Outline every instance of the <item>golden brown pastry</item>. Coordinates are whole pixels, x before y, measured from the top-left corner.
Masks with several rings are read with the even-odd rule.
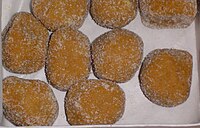
[[[32,7],[32,11],[35,16],[46,26],[49,30],[54,31],[57,29],[65,26],[66,27],[80,28],[82,25],[87,15],[88,11],[88,1],[86,0],[58,0],[60,1],[54,0],[32,0],[32,4],[31,2]]]
[[[141,38],[136,34],[135,33],[125,29],[112,29],[114,30],[105,33],[94,40],[91,47],[92,55],[93,67],[93,71],[96,77],[122,83],[127,81],[130,80],[138,69],[140,65],[142,59],[143,53],[143,43]]]
[[[135,19],[137,12],[137,1],[135,0],[91,0],[91,5],[90,12],[92,17],[97,24],[103,27],[112,28],[120,28],[125,26]]]
[[[11,72],[23,74],[27,74],[35,72],[39,70],[45,65],[45,61],[46,49],[48,38],[48,30],[38,21],[34,18],[34,16],[29,13],[25,12],[21,12],[15,14],[10,21],[2,34],[2,56],[3,64],[6,69]]]
[[[178,105],[186,101],[189,96],[191,83],[192,71],[192,58],[191,54],[186,51],[174,49],[158,49],[149,53],[143,62],[143,64],[141,68],[139,77],[140,81],[140,85],[141,89],[146,97],[152,102],[158,105],[168,107],[173,107]]]
[[[195,18],[197,11],[197,0],[139,0],[140,12],[141,17],[142,21],[143,24],[148,27],[153,28],[163,29],[164,28],[185,28],[189,26],[193,21]]]
[[[102,80],[85,80],[79,82],[72,86],[71,87],[66,95],[65,100],[65,110],[68,122],[72,125],[95,125],[104,124],[113,124],[120,119],[123,114],[125,105],[125,95],[123,91],[117,84],[110,82]]]
[[[81,32],[80,31],[65,27],[66,28],[63,28],[59,29],[52,34],[49,44],[47,57],[46,64],[46,75],[48,80],[51,85],[57,89],[62,91],[66,91],[71,85],[79,81],[79,80],[83,80],[87,78],[89,76],[90,70],[90,50],[89,41],[88,37]]]
[[[48,126],[53,124],[56,119],[58,115],[58,104],[54,94],[50,87],[45,82],[38,80],[31,80],[19,78],[18,77],[10,76],[11,77],[6,77],[3,81],[3,111],[6,118],[15,125],[18,126]]]

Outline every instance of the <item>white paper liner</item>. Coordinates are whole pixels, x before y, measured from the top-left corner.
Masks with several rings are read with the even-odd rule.
[[[173,126],[176,125],[187,126],[191,125],[200,122],[199,94],[199,86],[198,63],[198,59],[200,52],[200,40],[196,37],[200,36],[200,28],[198,25],[198,18],[196,21],[196,25],[193,21],[192,25],[185,29],[171,29],[161,30],[151,29],[144,26],[141,23],[139,14],[138,12],[137,18],[124,28],[131,30],[136,33],[143,39],[144,45],[144,57],[151,51],[158,48],[174,48],[186,50],[192,54],[193,58],[193,69],[192,82],[190,94],[188,100],[184,103],[176,107],[172,108],[167,108],[156,105],[150,102],[143,94],[139,86],[138,75],[138,71],[135,75],[129,82],[120,85],[125,92],[126,96],[126,103],[125,112],[122,118],[116,123],[119,127],[123,125],[126,126],[148,126],[154,124],[154,126],[165,125],[169,125]],[[10,19],[13,14],[20,11],[26,11],[30,12],[30,0],[2,0],[2,9],[1,30],[3,29]],[[99,26],[91,19],[89,14],[80,30],[88,36],[91,42],[97,37],[110,29],[103,28]],[[64,109],[64,99],[65,93],[57,90],[53,88],[56,96],[59,103],[59,115],[57,119],[54,124],[56,126],[60,126],[69,125],[66,120]],[[27,75],[22,75],[11,73],[3,69],[3,79],[7,76],[17,76],[21,78],[32,79],[38,79],[42,80],[46,82],[46,77],[44,73],[44,67],[43,69],[35,73]],[[3,118],[1,126],[13,126],[10,122]],[[90,78],[95,78],[91,72]]]

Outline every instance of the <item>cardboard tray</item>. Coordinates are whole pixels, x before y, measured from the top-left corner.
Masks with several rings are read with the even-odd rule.
[[[195,128],[200,127],[200,105],[199,74],[200,70],[199,66],[200,44],[200,15],[198,14],[195,21],[186,29],[164,29],[160,30],[152,29],[143,26],[140,20],[140,16],[138,11],[137,18],[124,28],[131,30],[136,33],[143,39],[144,45],[144,57],[151,51],[158,48],[174,48],[186,50],[192,54],[193,58],[193,66],[192,83],[191,88],[190,95],[186,102],[176,107],[170,108],[163,107],[156,105],[152,103],[145,97],[140,89],[139,85],[138,76],[138,71],[132,79],[126,83],[118,85],[125,91],[126,97],[126,103],[125,112],[123,116],[116,124],[112,125],[105,125],[81,126],[84,127],[107,127],[111,126],[116,127],[147,127],[151,128],[156,127],[163,127],[167,128],[174,127],[188,127]],[[13,14],[20,11],[25,11],[30,12],[30,0],[0,0],[1,4],[1,31],[3,29],[10,19]],[[88,15],[84,24],[79,30],[88,36],[91,42],[97,37],[105,32],[110,30],[99,26],[91,19],[90,15]],[[38,72],[27,75],[22,75],[11,73],[5,70],[0,62],[1,71],[0,76],[0,104],[2,103],[2,78],[5,78],[7,76],[17,76],[22,78],[31,79],[39,79],[47,82],[44,72],[44,68]],[[59,115],[53,126],[62,127],[70,125],[67,123],[64,111],[64,100],[65,92],[61,92],[53,88],[52,88],[54,92],[59,103]],[[2,114],[2,106],[0,105],[0,117],[2,119],[0,127],[7,126],[13,126],[10,122],[6,120]],[[91,72],[90,78],[96,79]]]

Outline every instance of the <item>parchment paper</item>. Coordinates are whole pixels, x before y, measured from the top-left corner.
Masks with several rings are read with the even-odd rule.
[[[138,71],[132,79],[128,82],[120,85],[125,92],[126,96],[126,103],[125,112],[123,116],[115,125],[132,125],[137,126],[158,125],[186,125],[194,124],[200,122],[199,93],[199,86],[198,65],[199,49],[196,47],[199,46],[198,38],[196,38],[196,35],[200,35],[200,33],[198,34],[198,20],[196,20],[196,26],[194,21],[191,26],[185,29],[173,29],[161,30],[151,29],[144,26],[141,23],[139,14],[138,12],[137,18],[124,28],[131,30],[136,33],[143,39],[144,45],[144,57],[151,51],[158,48],[174,48],[186,50],[192,54],[193,58],[193,68],[192,83],[191,88],[190,95],[187,101],[180,105],[176,107],[171,108],[167,108],[156,105],[152,103],[145,97],[140,89],[139,85],[138,76]],[[13,14],[20,11],[25,11],[30,12],[30,0],[2,0],[2,9],[1,30],[3,29],[10,19]],[[97,37],[105,32],[110,30],[98,26],[91,18],[89,14],[84,24],[80,29],[82,32],[88,36],[91,42]],[[53,125],[57,126],[69,125],[66,120],[64,109],[64,99],[65,93],[52,88],[56,96],[59,103],[59,115],[57,119]],[[35,73],[27,75],[22,75],[11,73],[3,69],[3,79],[7,76],[17,76],[22,78],[31,79],[39,79],[47,82],[44,72],[44,67],[43,69]],[[3,117],[3,120],[1,126],[14,126]],[[95,78],[91,72],[90,78]]]

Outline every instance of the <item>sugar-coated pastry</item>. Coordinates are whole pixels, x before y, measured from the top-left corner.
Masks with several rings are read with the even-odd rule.
[[[45,69],[47,78],[50,84],[57,89],[63,91],[67,91],[70,86],[74,84],[80,80],[83,80],[88,78],[90,71],[90,46],[88,37],[81,32],[77,30],[70,28],[67,27],[56,30],[52,35],[49,43],[46,62],[46,67]]]
[[[189,96],[191,84],[192,70],[192,55],[186,51],[175,49],[156,49],[148,54],[146,58],[144,60],[141,68],[139,77],[140,81],[140,86],[142,91],[147,98],[152,102],[158,105],[166,107],[173,107],[178,105],[181,104],[186,101]]]
[[[42,81],[38,80],[34,80],[18,78],[18,77],[11,76],[3,79],[3,112],[6,118],[7,119],[12,123],[17,126],[48,126],[53,125],[53,124],[56,119],[58,115],[58,104],[54,94],[52,90],[49,85]]]
[[[131,79],[139,68],[142,59],[143,53],[143,43],[141,38],[136,34],[135,33],[125,29],[112,29],[114,30],[105,33],[94,40],[91,46],[92,56],[92,61],[93,71],[96,77],[113,81],[121,83],[125,82]]]
[[[66,95],[65,100],[65,110],[67,118],[67,121],[72,125],[92,125],[109,124],[113,124],[121,118],[124,112],[125,104],[125,95],[122,89],[116,84],[112,82],[101,80],[85,80],[79,82],[72,86],[71,87]]]
[[[88,0],[58,0],[60,1],[54,0],[32,0],[31,7],[32,5],[32,12],[49,30],[54,31],[59,28],[63,27],[67,27],[80,28],[82,25],[88,13]]]
[[[172,28],[185,28],[189,26],[194,20],[197,12],[197,0],[139,0],[140,13],[142,21],[143,24],[148,27],[153,28],[161,29]]]
[[[125,26],[135,19],[137,12],[137,0],[91,0],[90,13],[94,21],[99,25],[103,27],[110,28],[120,28]]]
[[[35,72],[39,70],[44,67],[45,63],[45,61],[46,49],[49,36],[48,31],[32,14],[25,12],[21,12],[15,14],[4,30],[2,34],[2,58],[3,64],[5,68],[6,69],[11,72],[23,74],[27,74]]]

